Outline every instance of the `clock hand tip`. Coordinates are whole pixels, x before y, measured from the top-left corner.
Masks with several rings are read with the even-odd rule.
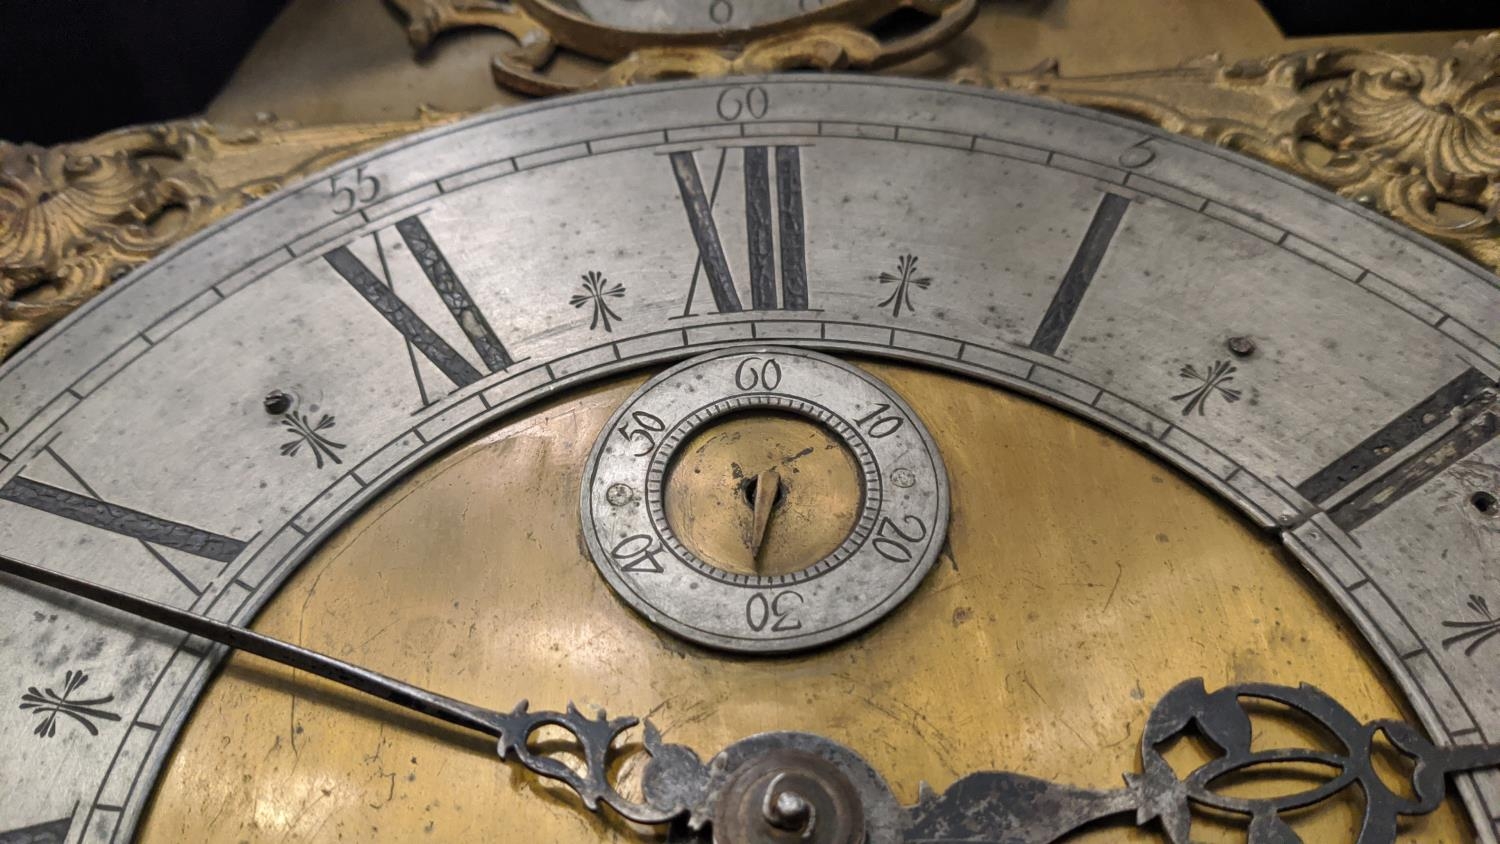
[[[751,556],[757,573],[761,570],[760,550],[763,546],[773,506],[781,488],[781,479],[778,471],[773,467],[759,473],[755,478],[752,492],[753,506],[753,524],[750,545]]]

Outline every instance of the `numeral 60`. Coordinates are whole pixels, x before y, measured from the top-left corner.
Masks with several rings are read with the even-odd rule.
[[[735,386],[742,391],[750,391],[759,388],[769,392],[775,392],[782,380],[782,370],[778,361],[773,358],[764,360],[754,357],[743,359],[735,371]]]
[[[732,86],[722,90],[717,100],[716,106],[718,115],[723,121],[735,121],[746,117],[755,120],[763,119],[769,111],[769,95],[765,88],[758,86]]]

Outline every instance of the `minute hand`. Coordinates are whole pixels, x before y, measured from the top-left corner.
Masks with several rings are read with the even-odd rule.
[[[566,712],[530,712],[524,699],[511,713],[500,713],[445,696],[306,648],[237,626],[0,555],[0,571],[111,607],[321,677],[414,711],[497,738],[500,758],[516,761],[539,775],[564,782],[579,793],[588,809],[595,810],[601,801],[629,820],[646,824],[664,823],[688,811],[685,797],[650,799],[644,804],[624,797],[608,782],[609,757],[615,737],[640,722],[635,718],[607,719],[602,711],[597,719],[586,718],[570,705]],[[525,742],[532,731],[543,725],[563,726],[579,739],[587,765],[587,775],[580,775],[558,761],[532,753]],[[646,748],[653,756],[645,777],[670,773],[694,779],[701,766],[688,749],[664,744],[648,721]],[[685,770],[669,772],[649,769],[664,764]]]

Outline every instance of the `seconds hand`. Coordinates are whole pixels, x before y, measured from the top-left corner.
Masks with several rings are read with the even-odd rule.
[[[774,467],[757,475],[750,488],[753,517],[749,546],[753,565],[758,575],[761,568],[760,551],[762,547],[775,501],[780,491],[780,475]]]
[[[636,802],[622,796],[605,779],[612,741],[620,733],[639,722],[633,718],[589,720],[570,707],[567,713],[528,712],[525,700],[511,714],[485,709],[263,634],[0,555],[0,571],[301,670],[446,722],[498,738],[501,759],[512,758],[536,774],[564,782],[578,792],[590,810],[602,801],[626,818],[644,824],[665,823],[690,809],[679,801],[664,807]],[[533,730],[542,725],[560,726],[572,731],[582,745],[589,770],[582,776],[557,760],[533,754],[525,742]],[[648,752],[659,740],[649,722],[646,726]]]

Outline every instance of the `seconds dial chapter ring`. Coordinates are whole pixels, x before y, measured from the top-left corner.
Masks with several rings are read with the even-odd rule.
[[[691,641],[726,650],[763,654],[800,650],[840,639],[873,624],[908,597],[936,561],[942,546],[949,510],[948,479],[934,443],[912,408],[878,379],[833,358],[801,349],[762,347],[719,351],[691,359],[651,379],[616,411],[596,444],[585,473],[580,507],[585,540],[599,572],[623,600],[653,623]],[[792,552],[760,542],[780,509],[795,509],[801,501],[824,511],[813,516],[820,530],[838,535],[837,545],[824,553]],[[688,470],[675,471],[691,442],[697,458],[690,473],[719,475],[712,483],[741,493],[689,511],[676,526],[669,498]],[[848,476],[801,473],[797,463],[820,450],[781,430],[786,418],[810,421],[828,434],[822,451],[848,450],[856,470]],[[693,544],[682,528],[699,529],[702,520],[727,522],[724,529],[744,535],[749,554],[735,558]],[[747,418],[772,426],[767,444],[740,430],[726,431],[727,457],[701,459],[721,448],[708,435],[719,424]],[[850,513],[845,527],[836,513]],[[748,558],[749,572],[735,565]]]

